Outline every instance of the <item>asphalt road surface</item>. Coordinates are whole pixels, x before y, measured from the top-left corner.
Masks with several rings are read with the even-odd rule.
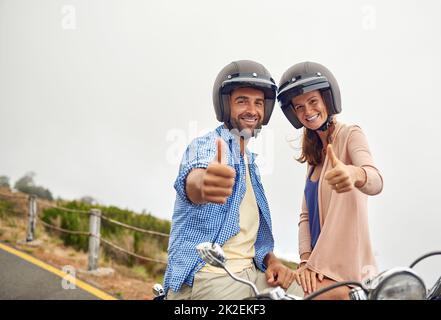
[[[40,300],[99,300],[98,297],[76,286],[76,289],[63,289],[61,277],[11,253],[0,248],[0,299],[5,300],[25,299]]]

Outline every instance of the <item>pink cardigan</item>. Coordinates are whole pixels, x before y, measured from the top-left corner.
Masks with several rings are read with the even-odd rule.
[[[336,281],[360,281],[377,273],[376,263],[372,250],[368,227],[367,195],[375,195],[381,192],[383,185],[383,178],[375,166],[365,136],[359,126],[347,126],[343,124],[337,123],[334,133],[333,148],[337,157],[346,164],[350,164],[361,167],[367,172],[367,182],[361,187],[345,193],[339,194],[332,190],[329,184],[324,179],[324,175],[331,167],[326,155],[320,177],[318,191],[318,198],[321,232],[315,247],[311,251],[311,239],[309,225],[308,211],[304,196],[299,224],[299,252],[301,256],[303,253],[312,252],[307,263],[307,267]]]

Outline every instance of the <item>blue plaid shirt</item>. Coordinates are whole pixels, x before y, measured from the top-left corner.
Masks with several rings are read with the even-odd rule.
[[[244,159],[240,154],[240,147],[232,133],[222,125],[215,130],[192,141],[185,152],[180,166],[179,173],[174,185],[177,193],[174,209],[168,251],[168,263],[164,279],[164,288],[166,292],[171,288],[175,292],[179,291],[183,283],[192,286],[195,273],[201,269],[205,263],[197,254],[196,247],[201,242],[214,242],[222,245],[229,239],[239,233],[239,208],[246,191],[246,175]],[[227,152],[228,164],[236,169],[236,178],[232,194],[225,204],[217,204],[209,203],[201,205],[193,204],[187,197],[185,190],[186,178],[190,171],[195,168],[207,168],[216,156],[216,140],[219,136],[230,146]],[[255,244],[255,253],[254,262],[260,270],[265,271],[266,267],[263,262],[266,255],[274,249],[274,243],[269,206],[266,199],[257,166],[254,162],[256,155],[246,150],[249,161],[249,172],[260,214],[260,220],[257,237]]]

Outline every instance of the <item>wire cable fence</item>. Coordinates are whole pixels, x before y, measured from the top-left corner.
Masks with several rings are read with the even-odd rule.
[[[100,240],[107,245],[115,249],[125,253],[138,259],[143,260],[149,262],[154,262],[163,264],[167,264],[167,262],[163,260],[156,259],[143,256],[137,254],[129,251],[121,247],[120,247],[113,243],[103,238],[100,239]]]
[[[69,234],[89,237],[89,270],[93,270],[97,268],[98,262],[98,249],[101,243],[135,258],[143,261],[159,263],[167,265],[167,261],[150,257],[143,256],[131,251],[125,249],[108,240],[101,237],[100,231],[101,219],[107,222],[135,232],[169,238],[169,234],[164,233],[153,230],[149,230],[130,225],[116,220],[101,214],[101,210],[97,209],[91,209],[90,211],[68,208],[44,202],[34,196],[27,196],[19,194],[9,194],[0,192],[0,196],[18,199],[28,200],[29,202],[27,241],[33,241],[35,234],[35,226],[37,220],[44,226],[50,229]],[[89,232],[83,231],[66,229],[49,223],[43,220],[37,213],[37,206],[38,202],[43,207],[57,209],[68,213],[89,215]]]
[[[81,210],[77,209],[73,209],[62,207],[56,205],[50,204],[45,203],[45,206],[67,212],[72,213],[89,214],[89,211]],[[38,202],[40,202],[39,199]]]
[[[75,231],[62,228],[48,223],[43,220],[39,217],[38,218],[39,222],[46,227],[47,227],[54,230],[70,234],[77,235],[91,236],[92,235],[88,232],[82,231]]]
[[[169,237],[171,235],[155,231],[149,230],[144,229],[132,226],[115,220],[108,217],[104,215],[102,215],[101,218],[102,219],[107,221],[113,224],[118,225],[127,229],[147,234],[156,235],[165,237]]]
[[[101,237],[99,237],[101,242],[111,247],[112,248],[125,253],[138,259],[143,260],[149,262],[154,262],[158,263],[167,264],[167,262],[163,260],[156,259],[143,256],[137,254],[129,251],[113,243],[112,242]],[[92,233],[81,231],[75,231],[69,230],[55,226],[44,221],[39,217],[39,220],[42,225],[51,229],[62,232],[70,234],[77,235],[90,236],[97,237],[97,236],[90,234]]]

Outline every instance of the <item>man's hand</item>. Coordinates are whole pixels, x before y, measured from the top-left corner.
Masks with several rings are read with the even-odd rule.
[[[223,156],[222,147],[222,140],[217,138],[217,151],[215,159],[210,163],[206,170],[202,180],[201,191],[201,196],[203,201],[221,204],[224,204],[232,193],[235,180],[236,173],[234,169],[226,164],[226,161]]]
[[[356,167],[351,165],[347,165],[340,161],[335,154],[331,144],[327,145],[327,154],[331,163],[332,169],[328,171],[325,175],[325,180],[330,184],[332,189],[338,193],[342,193],[350,191],[354,189],[354,187],[358,187],[362,186],[365,182],[366,177],[365,172],[362,168]]]
[[[226,159],[225,152],[222,151],[223,140],[217,139],[216,143],[217,145],[216,156],[206,169],[198,168],[192,170],[188,175],[186,181],[186,193],[191,202],[198,204],[203,204],[210,202],[220,204],[224,204],[232,193],[235,180],[236,173],[234,169],[226,164]]]
[[[274,287],[279,286],[286,290],[292,283],[296,277],[296,272],[287,267],[281,263],[274,255],[269,261],[267,269],[265,273],[267,281],[269,285]]]

